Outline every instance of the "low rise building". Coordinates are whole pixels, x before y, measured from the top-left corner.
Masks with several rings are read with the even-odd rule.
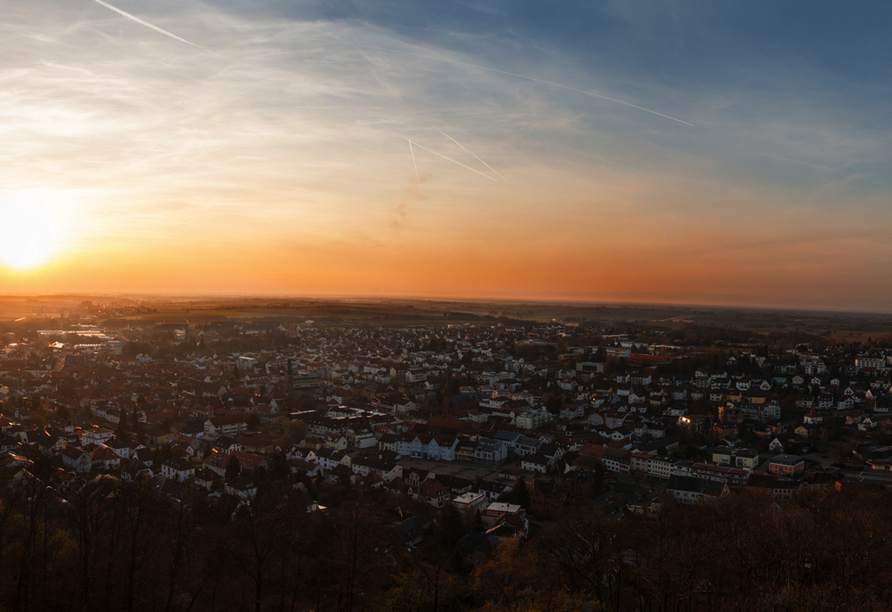
[[[769,461],[768,473],[780,476],[792,477],[805,472],[805,462],[803,458],[795,455],[782,454],[776,456]]]

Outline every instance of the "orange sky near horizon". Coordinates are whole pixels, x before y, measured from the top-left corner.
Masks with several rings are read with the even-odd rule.
[[[364,236],[350,241],[334,240],[296,246],[273,240],[266,242],[249,235],[215,247],[213,238],[172,235],[129,241],[121,239],[69,247],[46,264],[30,271],[0,270],[0,290],[4,293],[58,293],[218,295],[244,294],[401,296],[479,299],[600,300],[658,301],[686,303],[813,307],[828,307],[824,287],[829,283],[858,294],[859,299],[882,301],[885,287],[871,283],[872,269],[859,262],[861,236],[778,237],[787,255],[778,261],[778,247],[766,248],[763,243],[742,239],[733,231],[720,238],[725,247],[716,247],[714,233],[709,240],[677,227],[669,236],[649,239],[643,234],[631,242],[616,236],[570,232],[545,223],[534,228],[511,228],[509,223],[499,223],[491,235],[461,236],[448,228],[423,240],[373,241]],[[828,250],[852,253],[847,259],[829,261]],[[874,284],[877,290],[865,292],[862,287]],[[795,301],[788,299],[791,291],[798,297]]]

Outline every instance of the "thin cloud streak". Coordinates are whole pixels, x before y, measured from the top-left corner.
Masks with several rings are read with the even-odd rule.
[[[337,41],[312,39],[316,42],[335,42],[339,44],[387,52],[396,53],[455,64],[501,74],[544,84],[613,102],[652,114],[692,127],[693,124],[677,118],[615,98],[606,96],[590,91],[579,89],[565,85],[511,72],[484,66],[462,62],[441,57],[432,56],[367,45]]]
[[[438,128],[434,128],[439,132],[451,140],[463,150],[468,153],[474,157],[490,170],[498,176],[504,180],[507,180],[499,173],[493,168],[478,156],[472,152],[467,149],[456,140]]]
[[[852,174],[841,169],[824,166],[790,158],[758,152],[758,155],[769,158],[799,164],[810,166],[821,170],[825,170],[835,172],[839,172],[851,176]]]
[[[437,152],[427,148],[420,144],[416,142],[414,144],[424,150],[443,158],[467,169],[491,180],[495,182],[499,182],[497,180],[490,176],[464,164]],[[411,146],[413,141],[409,140]]]
[[[118,8],[101,0],[93,0],[97,3],[133,21],[169,37],[212,54],[216,54],[212,51],[178,36],[144,20]]]
[[[407,139],[409,146],[415,170],[417,182],[418,186],[419,194],[423,196],[423,193],[421,185],[421,181],[416,159],[412,145],[412,140]]]

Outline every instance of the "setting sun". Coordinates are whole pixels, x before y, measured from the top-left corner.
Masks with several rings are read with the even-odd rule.
[[[56,251],[56,238],[52,220],[52,211],[39,192],[21,191],[5,198],[0,205],[0,217],[3,221],[3,229],[0,238],[0,261],[5,267],[16,270],[28,270],[47,263]]]

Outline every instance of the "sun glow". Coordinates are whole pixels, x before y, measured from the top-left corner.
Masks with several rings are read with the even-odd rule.
[[[56,253],[58,246],[54,218],[54,211],[42,192],[29,190],[7,194],[0,202],[0,262],[9,269],[21,271],[29,270],[48,263]]]

